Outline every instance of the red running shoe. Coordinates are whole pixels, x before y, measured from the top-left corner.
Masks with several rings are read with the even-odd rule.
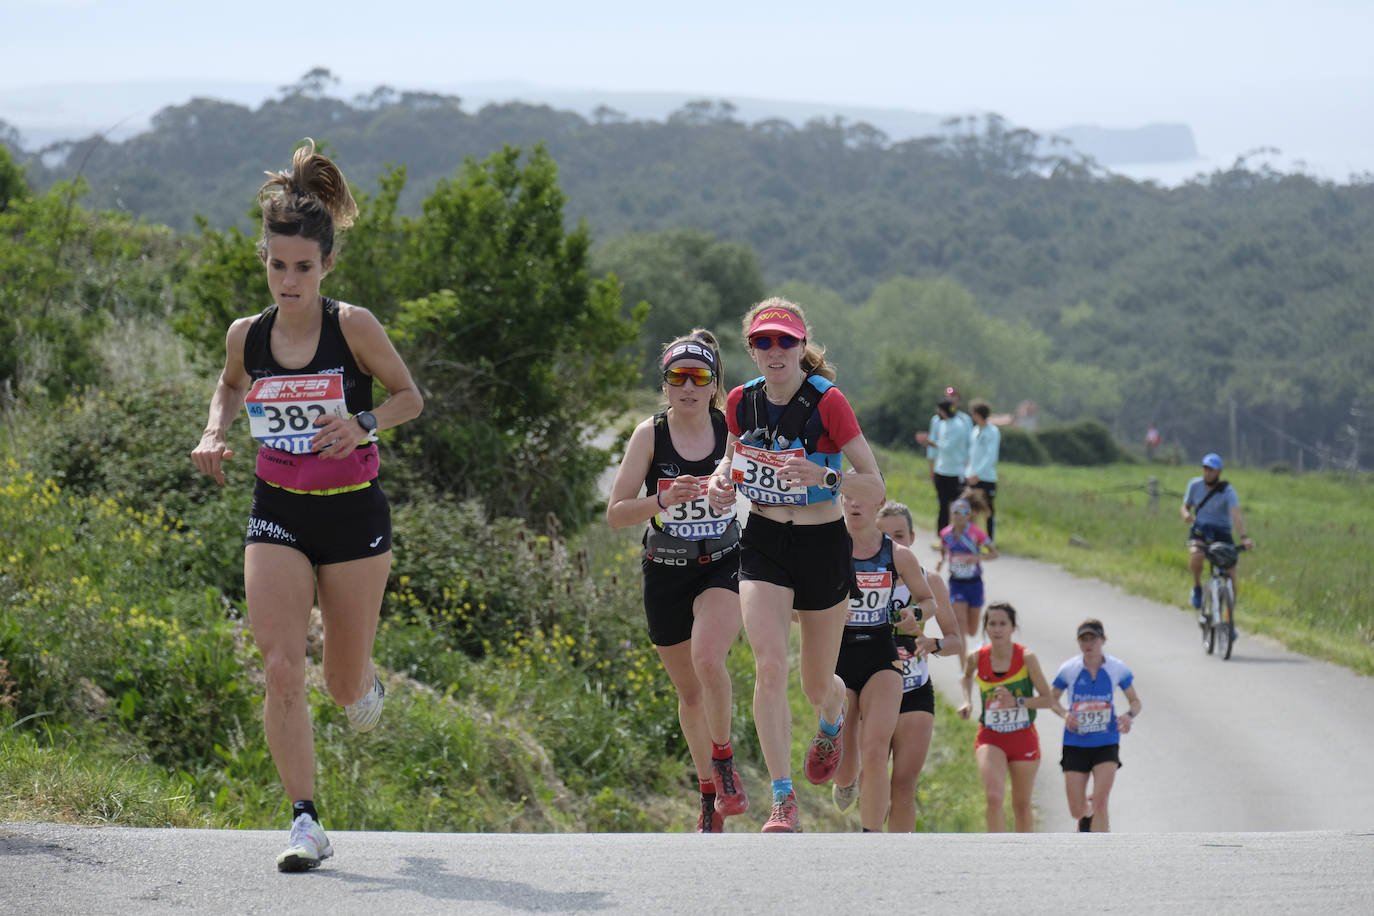
[[[696,833],[717,833],[724,832],[724,815],[717,812],[716,794],[701,794],[701,807]]]
[[[799,816],[799,810],[794,792],[789,792],[786,797],[780,800],[775,798],[770,818],[762,828],[762,832],[780,833],[785,832],[798,833],[802,832]]]
[[[715,803],[716,810],[721,814],[732,816],[744,813],[748,806],[748,800],[738,771],[734,764],[733,756],[722,759],[713,759],[712,764],[717,792]]]
[[[831,778],[841,762],[843,751],[840,741],[846,718],[842,711],[839,730],[834,737],[825,734],[819,728],[808,749],[804,765],[804,771],[807,778],[812,784],[820,785]]]

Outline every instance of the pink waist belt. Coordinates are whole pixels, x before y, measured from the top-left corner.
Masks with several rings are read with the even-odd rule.
[[[310,454],[297,455],[264,446],[258,450],[255,475],[267,483],[296,490],[325,490],[362,484],[377,477],[379,469],[379,452],[376,443],[355,449],[343,459],[326,459]]]

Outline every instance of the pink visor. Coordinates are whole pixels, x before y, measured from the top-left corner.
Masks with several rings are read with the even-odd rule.
[[[803,340],[807,336],[804,322],[795,313],[783,308],[771,307],[761,311],[754,319],[746,336],[752,338],[758,334],[770,332],[786,334]]]

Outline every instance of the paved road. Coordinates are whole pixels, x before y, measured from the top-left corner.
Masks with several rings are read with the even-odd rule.
[[[955,911],[1036,913],[1111,910],[1116,912],[1281,914],[1367,912],[1373,886],[1374,832],[1195,834],[872,835],[848,834],[760,835],[498,835],[335,832],[331,837],[337,855],[314,873],[279,875],[272,865],[283,831],[160,830],[11,824],[0,827],[0,912],[17,914],[318,913],[332,916],[397,914],[626,913],[642,914],[951,912]]]
[[[1088,616],[1103,620],[1108,637],[1105,650],[1125,661],[1134,673],[1143,716],[1122,742],[1122,763],[1112,797],[1112,829],[1117,832],[1276,831],[1374,828],[1374,781],[1367,776],[1374,756],[1374,730],[1366,712],[1374,696],[1374,680],[1282,649],[1273,641],[1245,633],[1243,569],[1237,617],[1241,634],[1230,662],[1203,653],[1194,616],[1184,609],[1133,596],[1101,581],[1074,577],[1055,566],[1005,556],[984,566],[988,601],[1008,600],[1018,609],[1018,639],[1038,655],[1049,680],[1060,663],[1076,653],[1076,625]],[[1039,720],[1043,760],[1037,779],[1036,803],[1042,815],[1038,829],[1070,830],[1059,760],[1062,719],[1046,713]],[[957,703],[959,674],[956,660],[941,658],[932,673],[938,688]],[[1180,598],[1186,598],[1186,574],[1180,557]],[[923,563],[935,555],[925,548],[919,552]],[[926,531],[917,543],[928,545],[933,539]]]

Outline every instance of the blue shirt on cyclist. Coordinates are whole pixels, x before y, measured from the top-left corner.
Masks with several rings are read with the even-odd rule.
[[[1196,518],[1195,525],[1204,530],[1209,527],[1223,530],[1229,534],[1232,527],[1232,509],[1239,506],[1239,498],[1233,486],[1227,482],[1223,490],[1208,498],[1209,486],[1203,476],[1191,479],[1185,492],[1184,503],[1194,508]]]

